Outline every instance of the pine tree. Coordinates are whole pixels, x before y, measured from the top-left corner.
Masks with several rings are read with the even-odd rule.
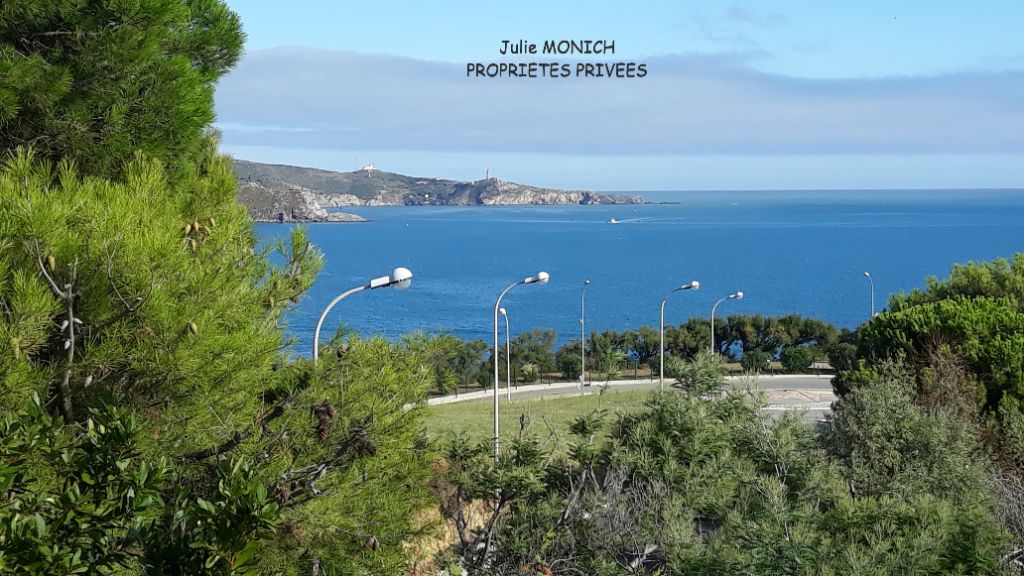
[[[5,0],[0,7],[0,151],[9,151],[20,146],[31,146],[39,156],[53,160],[73,160],[86,174],[118,177],[139,150],[173,168],[188,164],[202,147],[202,131],[213,121],[213,85],[239,58],[244,38],[239,20],[220,0],[140,0],[133,2],[112,2],[104,0]]]
[[[0,574],[134,573],[145,574],[256,574],[269,567],[288,572],[316,564],[335,573],[395,572],[407,561],[402,542],[419,531],[413,515],[425,505],[429,454],[419,432],[419,410],[405,408],[422,400],[429,382],[420,352],[378,340],[347,342],[345,348],[326,348],[319,367],[289,354],[282,316],[309,288],[323,261],[300,228],[289,239],[261,247],[243,207],[235,201],[236,181],[229,158],[219,155],[211,132],[213,84],[237,60],[243,38],[237,18],[220,0],[55,0],[4,0],[0,10]]]

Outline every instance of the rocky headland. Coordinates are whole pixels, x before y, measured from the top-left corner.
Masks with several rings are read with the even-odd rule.
[[[255,222],[272,222],[276,223],[293,222],[365,222],[366,219],[354,214],[339,212],[328,212],[324,206],[331,207],[331,203],[323,204],[320,195],[308,189],[297,187],[272,187],[251,181],[240,181],[237,194],[238,200],[247,207],[249,215]]]
[[[235,166],[239,181],[238,199],[248,207],[250,216],[259,222],[352,222],[366,220],[353,214],[329,212],[325,209],[365,206],[398,206],[430,205],[434,206],[521,205],[641,204],[645,201],[639,196],[604,194],[587,191],[550,189],[490,178],[474,181],[461,181],[433,178],[420,178],[366,168],[352,172],[335,172],[311,168],[257,163],[236,159]]]

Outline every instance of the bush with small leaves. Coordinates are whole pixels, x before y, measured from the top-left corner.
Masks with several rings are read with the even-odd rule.
[[[580,376],[582,360],[580,349],[579,342],[560,347],[556,353],[556,365],[563,378],[570,380],[578,380]]]
[[[673,385],[696,394],[705,394],[718,391],[724,384],[724,378],[726,371],[723,356],[706,350],[697,353],[692,360],[688,362],[673,360],[670,363],[666,357],[665,375],[676,380]]]
[[[724,379],[706,366],[693,386],[652,395],[644,407],[607,426],[603,412],[579,417],[569,427],[574,439],[566,459],[549,458],[532,442],[513,441],[505,450],[495,473],[486,441],[471,449],[464,440],[449,448],[450,479],[461,499],[445,508],[464,536],[454,549],[471,575],[508,575],[528,573],[607,574],[822,574],[989,573],[1010,545],[997,520],[973,430],[956,427],[954,420],[931,420],[900,391],[883,398],[870,396],[879,386],[853,392],[835,420],[836,433],[823,437],[793,415],[772,419],[760,412],[760,397],[751,389],[730,389],[711,395],[708,390],[723,390]],[[485,500],[489,516],[474,530],[467,526],[464,511],[474,509],[473,494]],[[699,356],[694,364],[721,361]],[[931,469],[942,472],[942,478],[927,478]],[[871,412],[888,402],[897,407]]]
[[[767,372],[771,359],[771,355],[766,352],[758,350],[745,351],[741,360],[741,365],[744,370],[748,372],[756,373]]]
[[[845,342],[839,342],[828,347],[826,351],[830,366],[838,372],[850,370],[854,369],[856,365],[856,345]]]
[[[790,346],[782,348],[780,355],[780,361],[785,371],[791,373],[806,373],[809,369],[815,358],[816,352],[814,348],[803,346]]]

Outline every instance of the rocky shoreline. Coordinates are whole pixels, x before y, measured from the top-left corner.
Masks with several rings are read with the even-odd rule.
[[[354,214],[339,212],[328,212],[319,201],[317,194],[307,189],[275,190],[253,182],[243,182],[239,184],[237,195],[239,201],[247,207],[250,218],[259,223],[302,223],[325,222],[367,222],[365,218]]]
[[[641,204],[645,201],[639,196],[604,194],[589,191],[550,189],[504,181],[493,177],[471,182],[429,178],[419,178],[375,170],[370,167],[358,171],[345,173],[290,166],[265,164],[236,160],[236,171],[239,178],[238,199],[248,208],[250,216],[257,222],[363,222],[367,220],[353,213],[327,212],[326,208],[345,208],[363,206],[463,206]]]

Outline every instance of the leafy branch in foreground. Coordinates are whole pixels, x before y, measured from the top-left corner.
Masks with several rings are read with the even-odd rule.
[[[487,443],[474,447],[459,438],[448,444],[445,510],[460,538],[442,559],[442,565],[457,565],[473,574],[640,574],[743,573],[770,574],[875,573],[880,574],[989,572],[1012,547],[996,516],[997,506],[977,432],[942,414],[926,412],[896,387],[880,385],[837,404],[830,434],[821,435],[792,415],[772,420],[760,411],[760,398],[746,389],[723,389],[718,357],[698,356],[683,389],[653,394],[645,406],[607,426],[599,413],[579,418],[571,427],[573,447],[565,458],[553,458],[527,435],[507,446],[496,467],[490,458]],[[472,521],[474,509],[486,511],[482,519]]]

